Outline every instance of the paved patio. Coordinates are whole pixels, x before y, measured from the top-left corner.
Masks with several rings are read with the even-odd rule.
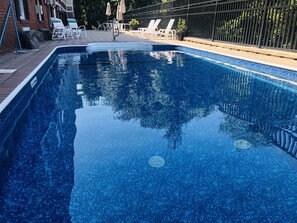
[[[97,31],[87,31],[88,38],[85,38],[83,34],[81,39],[74,39],[62,40],[48,41],[41,43],[39,50],[30,50],[26,53],[18,53],[14,52],[0,56],[0,103],[40,64],[55,47],[65,45],[86,45],[87,43],[112,41],[112,32]],[[156,39],[152,39],[141,37],[126,32],[121,34],[116,39],[117,42],[146,41],[157,43],[162,43],[188,46],[200,49],[232,56],[234,57],[241,58],[264,63],[276,66],[278,66],[297,71],[297,53],[275,50],[259,49],[255,47],[242,46],[216,42],[194,38],[186,38],[186,41],[169,40],[160,38]],[[15,72],[7,70],[5,69],[15,69]]]

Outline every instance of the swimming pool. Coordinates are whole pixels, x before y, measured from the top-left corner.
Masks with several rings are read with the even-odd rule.
[[[104,51],[88,53],[80,48],[74,52],[62,51],[51,58],[52,63],[44,67],[35,81],[29,83],[28,90],[22,93],[21,109],[2,119],[2,126],[15,125],[4,138],[1,128],[2,151],[5,151],[7,171],[2,174],[2,188],[0,200],[0,219],[13,222],[25,220],[32,222],[261,222],[294,222],[297,215],[295,208],[297,201],[296,123],[297,102],[296,85],[267,77],[271,73],[282,79],[294,80],[296,73],[258,64],[247,64],[243,69],[237,66],[241,63],[232,59],[222,60],[222,56],[175,47],[165,51],[158,47],[151,51]],[[245,70],[251,66],[257,67],[257,73]]]

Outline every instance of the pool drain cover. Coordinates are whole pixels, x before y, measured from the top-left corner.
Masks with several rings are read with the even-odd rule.
[[[165,165],[165,161],[162,157],[158,156],[154,156],[150,157],[149,161],[149,165],[155,168],[159,168]]]
[[[251,143],[247,142],[249,141],[244,140],[240,139],[242,140],[237,140],[234,142],[234,146],[239,149],[247,149],[251,147]]]

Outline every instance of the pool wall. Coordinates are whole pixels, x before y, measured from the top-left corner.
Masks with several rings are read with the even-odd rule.
[[[4,136],[9,134],[11,129],[14,127],[15,123],[18,118],[22,113],[29,103],[31,99],[42,82],[47,73],[49,68],[56,57],[60,53],[85,52],[85,47],[80,47],[74,46],[76,47],[70,46],[72,47],[60,47],[53,50],[51,54],[43,60],[43,62],[27,76],[15,90],[0,104],[0,130],[1,134],[0,141],[0,155],[2,151],[1,146],[6,137]]]
[[[71,46],[67,47],[59,47],[55,49],[44,59],[42,63],[29,74],[21,83],[0,105],[0,170],[0,190],[7,171],[14,151],[5,151],[3,144],[11,133],[14,128],[19,120],[23,113],[29,105],[30,101],[42,83],[52,63],[55,59],[58,54],[62,53],[85,52],[85,46]]]

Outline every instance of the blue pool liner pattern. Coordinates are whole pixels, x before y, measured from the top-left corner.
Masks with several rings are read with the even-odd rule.
[[[71,102],[74,106],[67,112],[54,96],[59,95],[57,83],[72,83],[74,88],[76,83],[71,72],[68,72],[69,81],[62,81],[62,73],[55,73],[54,78],[48,78],[42,88],[43,97],[34,96],[36,89],[30,91],[30,81],[4,112],[0,114],[0,131],[11,131],[8,127],[18,119],[16,108],[23,112],[33,96],[33,104],[40,101],[41,112],[34,109],[24,111],[28,114],[19,125],[21,134],[31,134],[35,136],[27,139],[26,148],[21,143],[16,149],[14,161],[18,161],[11,173],[18,177],[11,177],[6,188],[7,199],[0,201],[0,222],[71,222],[285,222],[294,222],[297,216],[296,208],[296,160],[275,146],[267,145],[254,146],[246,151],[237,151],[227,133],[223,134],[216,130],[224,117],[222,111],[231,116],[242,118],[219,106],[215,106],[213,114],[187,124],[185,141],[178,150],[168,150],[163,140],[164,130],[156,131],[149,128],[138,128],[139,121],[133,120],[127,123],[116,122],[112,110],[103,104],[96,106],[85,105],[84,108],[93,111],[94,118],[86,122],[84,118],[89,118],[91,113],[84,114],[84,109],[76,100],[78,96],[74,90],[64,102]],[[246,68],[296,81],[296,72],[193,49],[169,45],[154,46],[154,50],[179,50]],[[148,162],[150,157],[160,155],[167,161],[163,168],[156,169],[151,167]],[[85,53],[85,47],[74,47],[58,48],[52,58],[54,60],[59,53]],[[47,62],[44,67],[36,74],[38,81],[37,88],[50,66]],[[229,95],[229,100],[226,106],[230,105],[232,111],[237,112],[237,108],[245,108],[237,102],[232,104],[234,98]],[[91,76],[92,71],[96,71],[95,64],[87,63],[85,73]],[[184,71],[188,76],[186,83],[190,86],[193,81],[190,77],[194,69],[189,68]],[[73,146],[73,137],[83,135],[96,141],[76,140]],[[104,118],[100,121],[99,111],[103,108],[107,109]],[[100,123],[102,128],[94,127],[89,131],[84,125],[91,126],[95,123]],[[52,120],[55,116],[62,117],[57,115],[63,110],[63,119]],[[158,69],[171,75],[169,70],[159,65]],[[207,87],[200,94],[207,95],[212,86]],[[38,120],[45,120],[44,125],[34,119],[39,114]],[[31,120],[26,126],[21,124],[27,119]],[[153,104],[162,111],[162,104]],[[200,61],[187,60],[190,65]],[[65,124],[65,119],[70,119],[70,125]],[[175,95],[178,99],[185,91]],[[249,128],[252,120],[246,119]],[[63,136],[56,134],[57,128]],[[143,108],[149,103],[143,102]],[[202,63],[206,68],[209,63]],[[84,169],[78,166],[89,166]],[[142,62],[139,56],[137,62]],[[180,80],[172,83],[182,83]],[[76,126],[82,127],[76,131]],[[48,100],[41,99],[48,96]],[[207,100],[200,100],[207,104]],[[173,115],[171,120],[177,119]],[[209,123],[214,124],[211,129]],[[146,86],[141,86],[140,91]],[[42,132],[47,132],[43,137]],[[39,147],[41,140],[43,144]]]
[[[259,72],[271,75],[281,78],[297,82],[297,72],[295,71],[285,69],[272,66],[253,62],[241,59],[234,58],[229,56],[226,56],[209,52],[204,51],[187,47],[177,46],[176,45],[175,49],[178,50],[207,58],[224,62],[229,63],[233,65],[245,68],[250,70],[253,71]]]

